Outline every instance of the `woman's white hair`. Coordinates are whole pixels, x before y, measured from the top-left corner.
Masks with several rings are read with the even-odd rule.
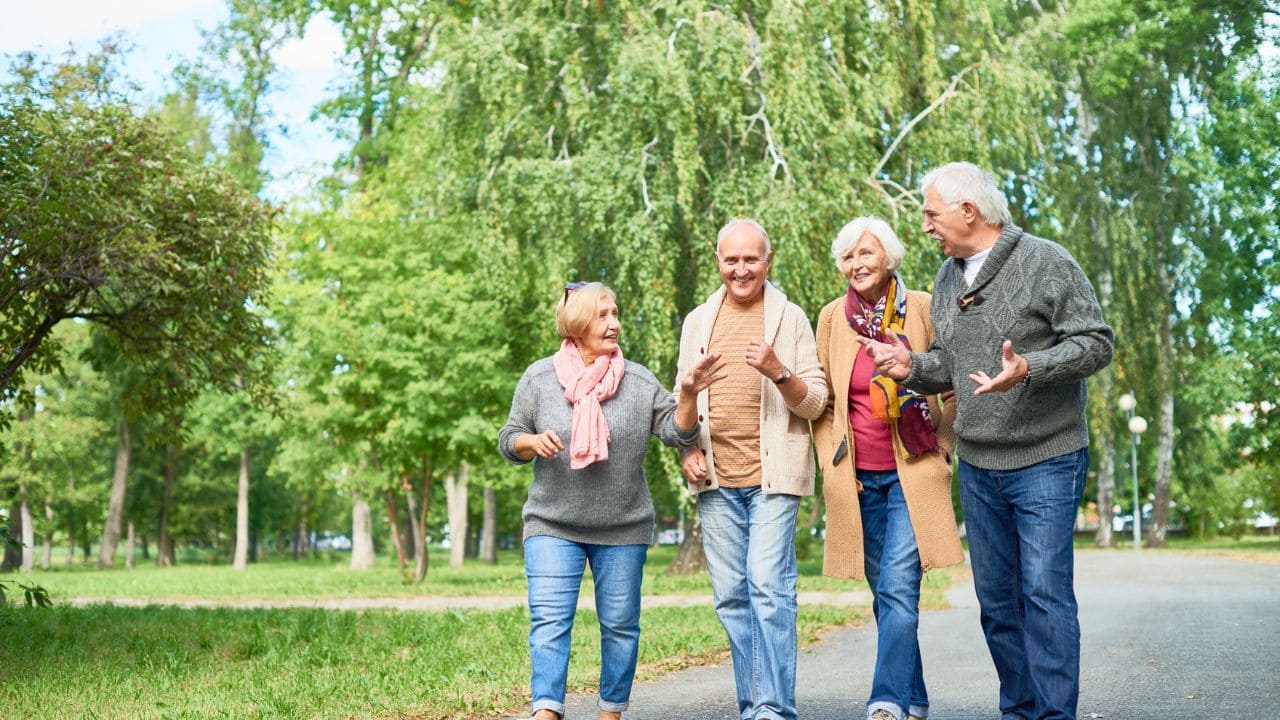
[[[846,224],[837,234],[831,245],[831,254],[838,270],[843,271],[841,261],[844,255],[865,233],[869,233],[878,239],[886,256],[888,268],[891,272],[895,271],[901,266],[905,253],[905,249],[891,226],[883,219],[873,216],[863,216],[855,219]]]
[[[973,204],[981,216],[987,223],[1003,226],[1011,224],[1012,220],[1008,206],[993,176],[972,163],[964,162],[952,162],[935,169],[925,175],[920,184],[920,191],[923,196],[930,187],[934,187],[944,203],[953,208],[967,201]]]

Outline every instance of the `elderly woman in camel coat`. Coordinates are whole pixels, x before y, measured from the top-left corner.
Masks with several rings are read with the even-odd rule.
[[[923,571],[964,561],[951,501],[951,455],[955,440],[953,425],[955,406],[953,395],[924,397],[879,374],[873,362],[861,352],[860,337],[883,341],[886,333],[895,333],[914,350],[927,350],[933,337],[928,293],[908,291],[897,273],[905,251],[891,227],[881,219],[867,217],[849,222],[832,243],[832,257],[849,282],[848,292],[822,308],[817,327],[817,353],[832,392],[824,415],[814,422],[815,444],[821,469],[827,520],[823,571],[828,576],[868,580],[878,632],[877,658],[867,710],[870,720],[902,720],[927,717],[928,701],[917,637],[920,584]]]

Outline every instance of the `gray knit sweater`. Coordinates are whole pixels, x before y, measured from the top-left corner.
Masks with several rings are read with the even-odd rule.
[[[931,314],[936,334],[928,353],[912,354],[912,370],[904,384],[926,395],[954,388],[957,400],[957,455],[974,466],[996,470],[1018,469],[1088,446],[1085,378],[1106,366],[1112,358],[1113,332],[1105,322],[1089,280],[1068,252],[1056,243],[1036,237],[1011,224],[1005,226],[971,287],[964,282],[962,260],[947,259],[935,279]],[[982,370],[993,377],[1000,372],[1002,342],[1011,339],[1014,352],[1025,356],[1030,368],[1030,386],[1019,385],[1006,392],[973,396],[977,384],[967,376]],[[965,298],[973,298],[963,310],[959,304]]]
[[[607,545],[651,544],[654,531],[654,510],[643,467],[651,433],[668,446],[691,445],[698,436],[698,424],[684,434],[675,425],[676,400],[645,367],[626,360],[624,374],[615,395],[602,403],[602,412],[610,430],[609,458],[577,470],[570,469],[567,449],[549,459],[533,458],[534,479],[523,511],[524,537],[548,535],[576,542]],[[570,444],[573,408],[557,378],[551,357],[535,361],[525,372],[516,389],[508,421],[498,433],[499,452],[512,463],[527,463],[514,451],[517,437],[553,429],[567,448]]]

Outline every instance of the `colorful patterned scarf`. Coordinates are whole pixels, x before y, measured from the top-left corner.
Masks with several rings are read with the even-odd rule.
[[[902,444],[908,455],[913,457],[932,451],[937,444],[927,398],[899,384],[893,379],[877,372],[872,378],[870,385],[870,397],[873,416],[887,424],[896,425]],[[885,293],[871,309],[850,284],[845,305],[846,318],[855,332],[862,336],[885,343],[886,332],[893,331],[908,349],[912,348],[905,332],[907,293],[899,274],[894,273]]]

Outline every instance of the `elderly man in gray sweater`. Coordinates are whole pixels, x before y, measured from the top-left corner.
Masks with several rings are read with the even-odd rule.
[[[1079,687],[1079,622],[1073,586],[1073,527],[1089,463],[1085,379],[1111,362],[1114,334],[1104,321],[1090,282],[1074,259],[1058,244],[1030,235],[1013,223],[1005,201],[991,176],[970,163],[950,163],[927,174],[920,185],[924,197],[922,230],[936,240],[947,258],[936,277],[930,314],[937,334],[927,353],[912,353],[899,343],[886,344],[859,338],[881,371],[923,394],[956,390],[960,490],[982,625],[1000,681],[1000,707],[1003,720],[1075,719]]]

